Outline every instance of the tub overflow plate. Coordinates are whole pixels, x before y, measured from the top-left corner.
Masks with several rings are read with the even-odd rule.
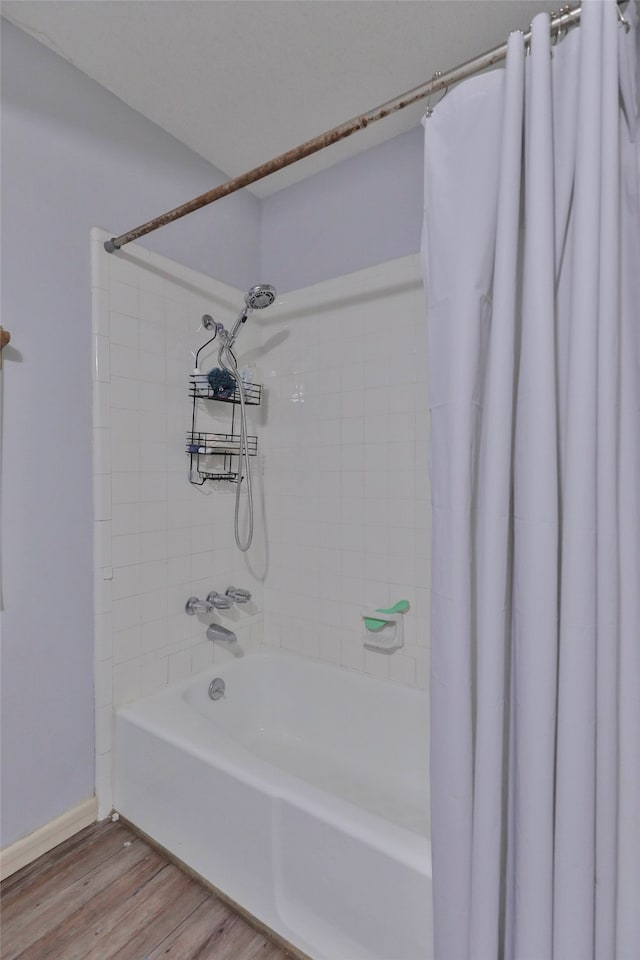
[[[208,694],[211,699],[215,701],[223,697],[225,693],[225,683],[223,679],[219,677],[212,679],[208,689]]]

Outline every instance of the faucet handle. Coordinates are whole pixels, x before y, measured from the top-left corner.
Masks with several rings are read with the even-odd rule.
[[[226,596],[231,598],[233,602],[242,604],[247,603],[251,600],[251,593],[247,590],[239,588],[235,588],[234,586],[229,586],[225,593]]]
[[[215,591],[211,591],[207,596],[207,602],[217,609],[228,609],[232,606],[234,601],[232,597],[220,594]]]
[[[210,606],[207,602],[201,601],[196,597],[192,595],[186,602],[185,607],[185,611],[188,615],[192,616],[196,614],[206,614],[211,612]]]

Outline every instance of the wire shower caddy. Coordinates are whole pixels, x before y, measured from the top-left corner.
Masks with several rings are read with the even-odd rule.
[[[236,408],[240,403],[240,395],[237,387],[232,391],[222,393],[211,388],[206,374],[191,374],[188,394],[192,400],[192,416],[191,429],[186,436],[186,451],[190,457],[189,479],[192,484],[201,486],[207,481],[224,481],[236,483],[242,480],[241,469],[239,465],[240,447],[240,434],[236,432]],[[232,411],[230,432],[224,433],[200,431],[196,429],[198,406],[200,400],[231,404]],[[259,406],[262,399],[262,385],[244,382],[245,406]],[[248,435],[247,440],[249,456],[257,456],[257,436]]]

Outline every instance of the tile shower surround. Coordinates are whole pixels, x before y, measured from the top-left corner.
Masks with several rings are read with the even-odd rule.
[[[206,620],[185,615],[184,606],[189,595],[205,596],[212,588],[223,592],[230,583],[249,588],[254,596],[251,604],[221,612],[217,619],[236,631],[242,648],[261,642],[262,601],[260,529],[250,562],[236,550],[233,533],[233,490],[188,484],[185,435],[191,424],[191,401],[188,396],[189,376],[195,362],[192,354],[209,336],[199,328],[202,313],[212,313],[226,325],[236,317],[243,297],[238,291],[131,244],[122,255],[108,255],[101,245],[108,235],[95,229],[92,233],[93,359],[94,395],[93,424],[95,613],[96,625],[96,785],[101,817],[111,808],[111,754],[112,708],[153,692],[167,684],[212,665],[214,646],[205,638]],[[200,429],[227,431],[232,406],[202,403]],[[259,329],[246,325],[243,348],[250,352],[260,341]],[[205,370],[216,364],[214,352],[202,358]],[[256,470],[256,494],[260,498],[260,470]]]
[[[95,229],[92,234],[96,672],[96,784],[101,817],[111,809],[111,710],[231,655],[205,639],[206,620],[184,614],[185,599],[233,584],[252,590],[252,604],[217,613],[216,619],[236,631],[240,650],[264,642],[410,685],[427,686],[429,492],[426,462],[427,416],[424,304],[417,257],[408,257],[286,295],[242,329],[239,363],[256,363],[264,386],[264,405],[250,412],[249,432],[259,434],[259,456],[252,461],[257,528],[249,555],[239,554],[233,536],[234,489],[226,485],[197,488],[188,483],[184,437],[192,418],[187,382],[195,351],[207,339],[199,320],[206,311],[228,325],[236,318],[244,293],[134,245],[112,257],[101,248],[107,234]],[[392,656],[363,650],[360,611],[363,605],[386,606],[406,596],[413,606],[405,618],[405,648]],[[199,429],[226,430],[232,407],[227,404],[201,404]],[[203,370],[216,364],[213,352],[200,362]]]
[[[264,438],[266,525],[269,548],[269,567],[264,598],[264,635],[266,642],[380,677],[425,688],[427,683],[429,592],[430,495],[427,465],[428,400],[426,390],[426,320],[418,256],[407,257],[285,295],[284,302],[262,326],[266,351],[262,362],[268,398],[268,424]],[[362,647],[362,607],[387,607],[406,597],[412,609],[404,618],[405,647],[392,655],[366,650]]]

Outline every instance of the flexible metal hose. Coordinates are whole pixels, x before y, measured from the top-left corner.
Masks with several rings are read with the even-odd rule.
[[[234,534],[236,543],[240,551],[245,552],[250,548],[253,539],[254,517],[251,474],[248,444],[244,388],[240,377],[235,359],[228,344],[224,343],[220,346],[218,354],[219,365],[229,373],[235,380],[240,399],[241,426],[240,433],[240,445],[238,461],[238,473],[235,502],[234,523]],[[239,520],[243,457],[244,459],[247,488],[249,527],[246,541],[243,543],[240,536],[240,527]]]

